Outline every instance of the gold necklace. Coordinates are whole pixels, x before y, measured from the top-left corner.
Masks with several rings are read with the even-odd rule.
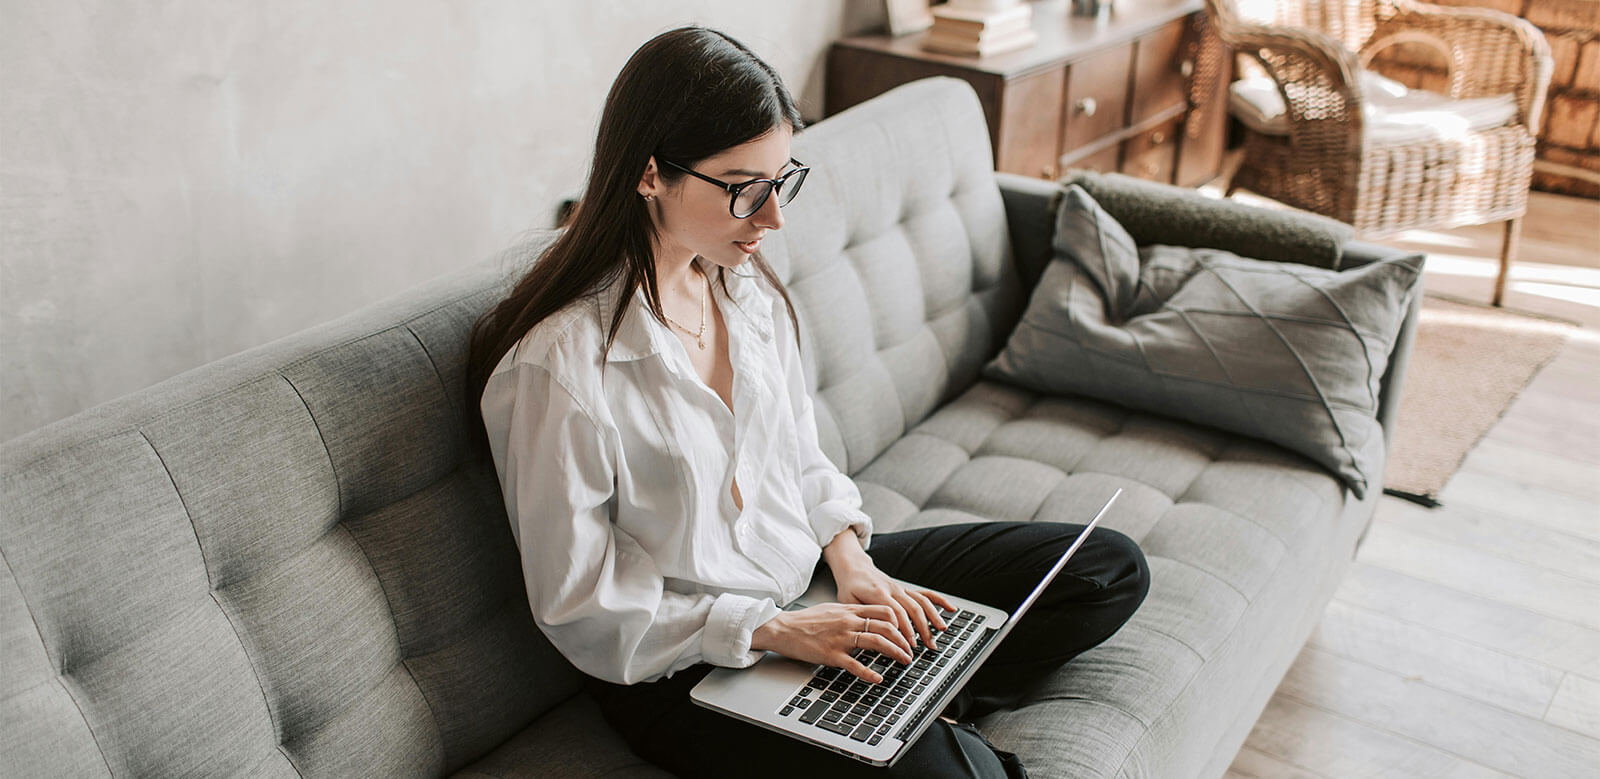
[[[700,297],[701,309],[701,320],[698,330],[692,330],[681,324],[667,315],[663,306],[662,315],[669,324],[696,338],[699,350],[704,350],[706,345],[703,337],[707,321],[706,310],[706,291],[709,286],[709,279],[701,272],[702,278],[706,283],[702,288]]]

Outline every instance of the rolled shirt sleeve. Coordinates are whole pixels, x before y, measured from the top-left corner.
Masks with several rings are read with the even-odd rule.
[[[772,599],[733,594],[685,594],[667,590],[662,572],[641,545],[611,521],[617,446],[579,401],[545,367],[522,362],[492,377],[482,401],[483,416],[518,546],[531,610],[540,629],[568,660],[587,674],[613,683],[630,684],[662,677],[700,662],[732,667],[748,667],[760,658],[751,648],[753,631],[780,611]],[[848,495],[833,496],[840,508],[828,508],[826,523],[849,524],[833,517],[849,505]]]
[[[798,341],[785,307],[775,301],[773,317],[776,340],[794,415],[804,503],[808,522],[820,547],[825,547],[841,532],[848,528],[855,532],[865,549],[870,543],[873,521],[861,510],[862,498],[853,481],[839,470],[821,449],[818,437],[813,401],[809,391],[798,347]]]

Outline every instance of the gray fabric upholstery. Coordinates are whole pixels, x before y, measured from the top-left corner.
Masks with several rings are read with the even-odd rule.
[[[1050,182],[1009,173],[996,172],[995,179],[1000,188],[1006,212],[1008,231],[1013,247],[1013,256],[1019,279],[1025,289],[1032,289],[1053,257],[1052,243],[1058,203],[1063,188]]]
[[[858,470],[940,404],[975,380],[984,362],[1000,347],[1021,309],[1022,293],[1013,268],[1003,202],[995,183],[985,123],[975,95],[950,80],[929,79],[897,89],[893,100],[869,101],[828,119],[795,137],[793,156],[813,166],[804,195],[785,208],[786,229],[769,235],[763,250],[794,301],[802,330],[802,355],[816,398],[819,439],[833,462],[848,473]]]
[[[0,776],[143,774],[569,776],[660,776],[625,749],[580,689],[580,675],[545,642],[531,621],[492,467],[467,455],[462,378],[467,328],[549,235],[539,235],[499,263],[470,269],[333,323],[206,367],[0,445]],[[1154,578],[1149,600],[1127,629],[1043,682],[1025,706],[982,723],[996,743],[1021,753],[1034,777],[1218,775],[1227,765],[1328,599],[1372,510],[1308,460],[1274,445],[1079,398],[1045,396],[977,378],[1012,330],[1048,243],[1056,188],[993,174],[981,108],[965,83],[942,79],[910,85],[815,126],[796,140],[795,155],[814,166],[811,181],[765,249],[796,300],[824,448],[854,475],[880,529],[988,519],[1078,520],[1112,484],[1129,490],[1107,521],[1145,544]],[[1382,395],[1388,405],[1409,338],[1404,329]],[[1363,247],[1345,255],[1357,265],[1378,256]]]
[[[1342,477],[1360,498],[1377,471],[1362,455],[1365,440],[1382,435],[1376,421],[1382,377],[1396,334],[1420,282],[1422,256],[1411,255],[1336,271],[1242,258],[1218,250],[1163,246],[1136,247],[1126,230],[1075,184],[1063,193],[1055,235],[1056,259],[1046,270],[1006,348],[985,374],[1056,394],[1079,393],[1276,442],[1305,455]]]
[[[1112,486],[1126,491],[1105,522],[1139,541],[1149,559],[1153,584],[1145,604],[1123,631],[1055,673],[1019,710],[994,714],[981,724],[997,745],[1023,755],[1032,775],[1045,777],[1214,775],[1196,772],[1216,748],[1231,757],[1313,626],[1350,556],[1374,501],[1351,502],[1337,480],[1307,459],[1270,444],[1085,399],[1044,395],[984,380],[928,418],[856,476],[870,512],[885,530],[976,520],[1083,521]],[[1253,710],[1242,733],[1217,714]],[[1381,439],[1372,440],[1372,456],[1383,457]]]
[[[466,457],[460,389],[466,329],[502,286],[502,270],[487,267],[299,336],[218,363],[4,444],[4,522],[7,700],[0,775],[31,775],[35,766],[96,765],[101,772],[149,774],[416,775],[450,770],[480,757],[577,690],[579,677],[539,635],[527,611],[518,564],[492,471]],[[28,658],[11,674],[10,657]]]

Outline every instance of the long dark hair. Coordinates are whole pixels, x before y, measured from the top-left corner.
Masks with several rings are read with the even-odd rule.
[[[643,286],[651,313],[665,325],[657,286],[652,246],[657,234],[646,203],[636,190],[651,155],[689,165],[756,139],[786,124],[798,132],[803,124],[793,99],[774,70],[739,42],[722,33],[697,25],[664,32],[641,46],[626,63],[609,92],[600,121],[588,184],[567,228],[516,283],[507,297],[485,313],[471,331],[467,370],[467,408],[472,431],[484,435],[477,403],[496,364],[530,329],[577,298],[599,291],[623,275],[625,295]],[[792,301],[779,279],[758,252],[749,261],[782,297],[798,332]],[[608,352],[629,307],[617,306],[604,345]],[[671,183],[686,174],[658,164],[659,177]],[[726,293],[726,278],[718,274]]]

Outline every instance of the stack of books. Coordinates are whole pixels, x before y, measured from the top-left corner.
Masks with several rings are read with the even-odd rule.
[[[933,24],[923,43],[923,49],[932,52],[961,55],[986,56],[1030,47],[1038,40],[1032,26],[1032,5],[1026,2],[1013,3],[996,10],[982,10],[968,7],[963,3],[952,3],[933,7]]]

